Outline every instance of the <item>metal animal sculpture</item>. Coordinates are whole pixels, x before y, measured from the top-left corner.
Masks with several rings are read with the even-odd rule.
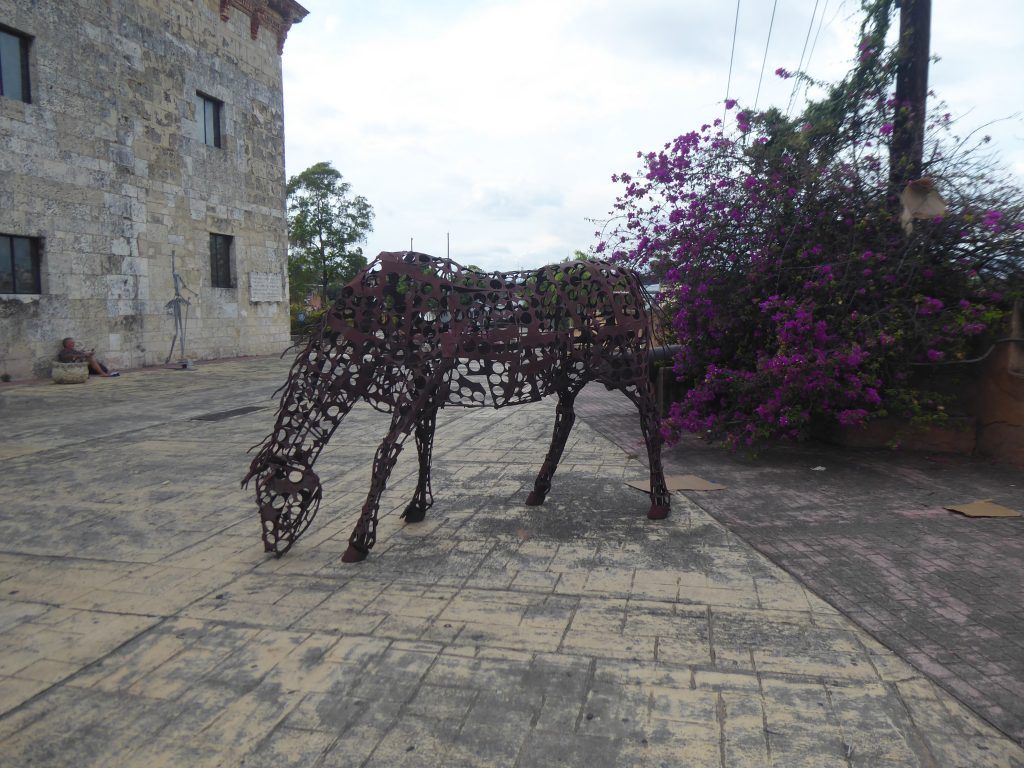
[[[242,485],[255,478],[265,549],[279,556],[288,550],[314,518],[323,493],[312,465],[342,419],[359,398],[392,416],[390,428],[375,454],[370,489],[342,560],[351,562],[363,560],[375,543],[380,498],[406,438],[414,433],[419,460],[418,487],[402,516],[409,523],[420,522],[433,502],[430,480],[431,453],[437,410],[445,406],[500,407],[536,401],[553,393],[559,398],[551,446],[525,504],[540,505],[545,499],[575,417],[573,398],[591,380],[622,391],[638,408],[648,454],[652,492],[648,518],[661,519],[669,515],[670,501],[663,474],[655,397],[649,373],[652,356],[652,333],[639,278],[629,270],[601,261],[575,261],[519,272],[486,273],[419,252],[380,253],[342,292],[296,358],[283,392],[274,430],[265,440]]]

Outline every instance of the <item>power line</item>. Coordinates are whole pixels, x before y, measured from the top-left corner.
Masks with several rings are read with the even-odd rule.
[[[825,3],[822,9],[822,13],[819,19],[818,26],[809,52],[804,66],[809,70],[810,68],[810,62],[812,57],[822,28],[828,5],[829,0],[825,0]]]
[[[733,65],[733,61],[737,36],[739,12],[741,0],[737,0],[732,43],[729,65],[725,97],[725,101],[728,102],[731,84],[731,76]],[[723,130],[727,111],[727,107],[723,111]]]
[[[778,0],[774,0],[772,13],[767,37],[764,55],[754,102],[754,111],[756,111],[760,91],[771,37]]]
[[[815,0],[815,4],[812,11],[812,15],[797,68],[798,73],[803,70],[804,59],[811,33],[814,27],[814,23],[819,3],[819,0]],[[788,115],[793,106],[800,80],[796,77],[786,112]]]

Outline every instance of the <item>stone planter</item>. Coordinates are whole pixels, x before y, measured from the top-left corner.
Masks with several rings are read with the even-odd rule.
[[[89,377],[89,370],[87,362],[71,362],[65,363],[56,361],[52,363],[52,379],[54,383],[61,384],[76,384],[85,383]]]
[[[844,447],[859,449],[898,448],[904,450],[920,452],[936,452],[969,455],[974,451],[976,440],[976,420],[972,417],[951,417],[944,421],[934,424],[914,424],[903,420],[883,418],[871,421],[860,427],[838,427],[833,434],[833,440]]]

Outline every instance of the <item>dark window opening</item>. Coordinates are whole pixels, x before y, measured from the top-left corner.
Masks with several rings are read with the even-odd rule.
[[[223,102],[215,99],[200,92],[196,93],[196,117],[198,124],[199,139],[209,146],[222,147],[221,123]]]
[[[234,287],[232,279],[231,266],[231,249],[233,240],[232,236],[210,233],[210,242],[211,286],[221,288],[230,288]]]
[[[0,294],[41,294],[40,239],[0,234]]]
[[[29,103],[31,99],[29,77],[29,50],[30,38],[24,36],[4,28],[0,28],[0,96],[18,100]]]

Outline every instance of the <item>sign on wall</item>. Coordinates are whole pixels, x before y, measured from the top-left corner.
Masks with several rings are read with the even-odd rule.
[[[280,273],[249,272],[250,302],[283,302],[283,287]]]

